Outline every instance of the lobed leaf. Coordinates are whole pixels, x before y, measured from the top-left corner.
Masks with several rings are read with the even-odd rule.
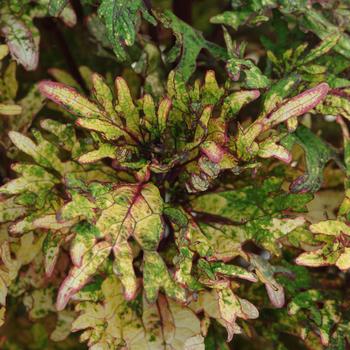
[[[111,249],[111,245],[107,242],[103,241],[93,246],[91,250],[84,254],[80,266],[76,266],[71,269],[69,275],[65,279],[60,287],[57,298],[56,307],[58,311],[63,310],[72,296],[81,289],[96,272],[102,263],[103,263],[110,253]]]

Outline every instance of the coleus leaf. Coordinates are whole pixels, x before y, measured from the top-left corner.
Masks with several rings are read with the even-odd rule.
[[[153,98],[149,95],[146,94],[143,98],[143,106],[145,117],[143,121],[144,125],[150,133],[153,139],[159,138],[163,138],[166,129],[170,108],[171,110],[172,101],[166,97],[161,100],[158,107],[158,109],[156,112],[156,107]]]
[[[116,106],[116,111],[122,114],[125,119],[127,126],[131,131],[137,135],[140,133],[139,125],[140,123],[140,117],[136,107],[133,102],[129,88],[125,80],[121,77],[117,77],[115,81],[116,92],[117,92],[118,103]]]
[[[72,87],[80,91],[82,90],[81,86],[71,74],[64,70],[59,68],[50,68],[48,71],[51,76],[58,82]]]
[[[44,139],[41,134],[37,131],[32,131],[38,142],[37,146],[30,138],[29,138],[20,133],[13,131],[9,133],[10,140],[22,151],[30,156],[40,165],[44,167],[54,169],[61,173],[63,170],[63,165],[58,156],[58,149],[52,144]]]
[[[303,253],[296,258],[296,264],[313,267],[334,265],[342,270],[346,270],[350,268],[350,247],[348,247],[348,243],[350,234],[349,226],[344,222],[335,220],[326,220],[310,226],[310,231],[316,234],[318,239],[325,242],[321,246],[314,250]]]
[[[340,38],[340,33],[336,32],[332,32],[329,36],[324,38],[320,44],[314,48],[302,59],[302,63],[305,64],[310,62],[322,56],[327,53],[336,45]]]
[[[262,158],[275,158],[284,162],[288,164],[292,161],[292,155],[290,151],[285,147],[281,144],[278,144],[283,138],[284,135],[280,134],[281,135],[272,135],[268,138],[263,141],[259,144],[259,149],[257,155]]]
[[[292,74],[287,77],[280,80],[271,86],[270,88],[264,95],[261,115],[266,115],[270,113],[283,103],[283,102],[293,91],[297,85],[300,81],[300,77],[296,74]]]
[[[247,240],[251,239],[253,241],[259,246],[264,248],[273,254],[279,256],[281,253],[282,244],[279,242],[282,238],[292,232],[297,228],[305,226],[305,219],[302,217],[297,217],[295,218],[285,218],[281,219],[275,218],[263,218],[249,221],[244,227]]]
[[[28,164],[16,164],[12,169],[22,176],[8,182],[4,185],[0,187],[0,193],[11,195],[12,194],[18,194],[22,193],[26,191],[31,192],[36,192],[37,194],[41,191],[45,190],[49,190],[53,187],[58,183],[58,179],[50,173],[40,166]]]
[[[221,279],[234,278],[238,278],[247,280],[253,282],[257,281],[256,275],[246,270],[245,268],[231,264],[228,264],[221,262],[216,261],[210,262],[204,259],[200,259],[197,264],[198,268],[204,272],[208,276],[209,280],[205,282],[205,278],[200,277],[203,283],[211,287],[215,286],[216,283]]]
[[[186,286],[190,291],[197,291],[202,289],[202,283],[198,282],[196,277],[193,276],[192,272],[194,256],[194,252],[189,249],[187,240],[179,237],[177,242],[177,246],[179,251],[179,253],[173,261],[176,267],[176,271],[174,275],[174,279],[182,286]]]
[[[113,249],[113,253],[115,258],[113,265],[113,271],[119,278],[124,288],[124,296],[126,300],[130,300],[134,299],[140,286],[136,277],[134,270],[133,263],[134,255],[131,247],[129,243],[125,241],[118,244],[114,245]],[[145,289],[149,287],[147,284],[155,284],[154,275],[150,279],[150,283],[147,280],[144,272],[144,281]],[[163,272],[167,273],[166,266]]]
[[[65,340],[71,333],[72,324],[75,318],[75,313],[69,310],[63,310],[65,311],[58,312],[58,317],[55,329],[54,329],[50,335],[50,339],[55,342],[60,342]]]
[[[63,124],[54,120],[50,119],[43,119],[40,124],[43,129],[57,136],[60,147],[61,147],[67,151],[71,152],[73,157],[80,151],[80,146],[78,141],[74,130],[73,125],[67,124]]]
[[[26,208],[25,208],[21,205],[17,204],[14,197],[11,197],[7,199],[0,199],[0,222],[2,223],[6,222],[13,221],[20,217],[24,214],[26,213]]]
[[[231,259],[238,255],[247,258],[242,249],[244,242],[250,240],[274,254],[280,255],[282,246],[280,242],[281,238],[287,235],[297,228],[304,226],[305,221],[302,217],[290,218],[281,218],[280,214],[280,210],[287,210],[292,207],[296,212],[305,210],[305,204],[312,199],[312,195],[298,195],[283,193],[280,189],[279,179],[275,178],[265,181],[261,188],[248,186],[239,190],[213,193],[200,196],[192,200],[191,204],[193,209],[199,217],[199,225],[204,235],[209,242],[208,246],[212,248],[211,259],[216,257],[225,260]],[[218,222],[212,223],[200,222],[201,218],[208,214],[213,215]]]
[[[104,296],[103,303],[96,303],[89,301],[82,301],[78,304],[76,310],[81,313],[73,323],[73,331],[84,330],[81,339],[87,341],[90,347],[116,348],[124,343],[130,349],[136,349],[161,350],[167,347],[171,349],[204,350],[204,340],[201,334],[200,321],[192,310],[187,307],[181,306],[161,295],[155,304],[148,303],[146,299],[133,301],[133,306],[123,298],[121,284],[115,276],[109,276],[103,282],[101,288]]]
[[[315,87],[305,91],[302,93],[290,99],[279,107],[276,111],[272,113],[264,119],[263,124],[267,127],[272,127],[291,118],[293,118],[304,114],[319,104],[326,96],[329,90],[329,86],[325,83],[321,83]]]
[[[21,107],[21,113],[19,117],[15,118],[11,118],[9,125],[12,131],[26,132],[32,123],[33,119],[42,108],[44,105],[44,100],[42,96],[38,92],[37,86],[35,84],[23,98],[16,103]],[[5,145],[8,144],[5,139]]]
[[[16,75],[17,73],[17,64],[14,62],[10,62],[4,71],[2,75],[1,83],[2,101],[15,100],[17,95],[18,89],[18,84]],[[7,45],[4,46],[7,47]]]
[[[258,317],[259,313],[255,306],[245,299],[237,297],[233,292],[226,282],[220,288],[207,291],[200,292],[198,296],[198,300],[189,306],[196,312],[204,312],[207,316],[216,320],[226,328],[228,333],[228,341],[232,340],[233,335],[243,332],[236,322],[238,318],[247,319],[254,319]]]
[[[94,118],[103,117],[103,112],[97,105],[81,95],[76,90],[65,85],[60,83],[49,81],[43,81],[39,83],[39,89],[42,94],[56,103],[62,106],[72,113],[85,118]]]
[[[102,0],[98,10],[98,14],[105,24],[108,38],[113,47],[114,52],[118,60],[125,60],[127,56],[123,47],[124,45],[131,46],[134,44],[136,36],[136,28],[138,21],[138,14],[141,13],[146,20],[155,25],[156,23],[152,15],[149,14],[143,1],[142,0],[138,0],[131,2],[124,0]]]
[[[249,159],[254,151],[258,154],[259,147],[254,141],[260,134],[272,128],[281,123],[295,118],[307,112],[315,107],[324,100],[329,90],[329,86],[325,83],[321,83],[315,87],[305,91],[302,93],[286,101],[280,106],[269,114],[261,116],[245,130],[241,130],[237,138],[237,152],[240,157],[247,158]]]
[[[171,53],[176,57],[170,57],[173,60],[180,55],[180,59],[176,69],[176,79],[179,80],[187,81],[195,70],[197,56],[204,47],[215,57],[222,58],[226,58],[222,48],[217,46],[214,44],[205,40],[201,33],[197,31],[187,24],[175,16],[172,12],[167,10],[161,13],[153,11],[158,19],[165,27],[172,30],[176,38],[176,46],[174,46]],[[180,47],[182,48],[180,52]]]
[[[226,97],[225,98],[222,108],[221,116],[223,116],[226,118],[232,118],[247,104],[259,98],[260,94],[259,90],[242,90],[240,91],[234,92]]]
[[[85,221],[81,221],[71,229],[75,234],[70,246],[70,254],[72,262],[75,266],[81,266],[84,258],[84,255],[90,251],[94,247],[97,242],[97,239],[102,237],[100,233],[95,226]]]
[[[228,342],[232,340],[233,336],[237,331],[236,319],[239,317],[245,319],[253,319],[258,317],[259,313],[255,306],[245,299],[241,299],[235,295],[229,287],[221,289],[217,290],[218,301],[220,314],[223,321],[228,332],[228,336],[227,340]]]
[[[256,9],[252,6],[252,7],[246,5],[244,8],[235,8],[234,11],[225,11],[211,18],[210,21],[211,23],[220,24],[224,24],[230,26],[236,31],[241,25],[245,23],[249,20],[253,22],[251,23],[257,24],[261,21],[262,22],[267,21],[268,17],[255,13]]]
[[[50,0],[48,10],[50,15],[55,16],[59,15],[64,8],[68,3],[68,0]]]
[[[34,40],[34,36],[37,36],[37,33],[34,34],[31,29],[34,29],[28,27],[28,25],[21,20],[10,14],[2,15],[2,20],[5,24],[1,28],[1,33],[5,36],[7,44],[11,53],[12,57],[17,61],[24,66],[25,69],[30,71],[36,69],[38,65],[39,57],[39,45],[38,40]]]
[[[158,296],[159,289],[163,289],[167,296],[180,301],[186,301],[186,294],[184,289],[175,283],[172,279],[163,260],[157,252],[147,252],[146,250],[144,258],[144,286],[145,294],[147,298],[151,303],[155,302]]]
[[[274,273],[280,273],[282,272],[288,275],[293,275],[286,269],[282,268],[271,265],[268,261],[257,255],[253,254],[249,254],[249,260],[251,264],[253,269],[260,280],[264,284],[270,300],[273,305],[278,308],[282,308],[285,302],[285,298],[284,289],[282,285],[278,283],[274,277]]]
[[[115,84],[117,92],[118,103],[114,105],[113,97],[109,88],[99,75],[93,74],[93,82],[94,94],[99,104],[97,104],[84,97],[74,89],[66,86],[62,84],[49,81],[40,81],[39,88],[42,94],[80,118],[76,121],[78,125],[93,130],[100,132],[108,140],[115,140],[123,136],[128,141],[134,140],[140,136],[139,121],[139,114],[132,100],[129,89],[126,83],[121,77],[117,77]],[[121,118],[126,120],[127,129],[124,128]]]
[[[207,224],[205,223],[198,223],[195,231],[190,231],[190,235],[187,236],[190,242],[190,249],[199,253],[199,254],[203,254],[200,249],[206,248],[207,252],[207,260],[216,260],[229,261],[239,256],[246,257],[246,255],[242,248],[245,239],[244,232],[240,227],[235,227],[231,225],[225,225],[214,223]]]
[[[80,266],[76,266],[71,269],[69,274],[63,282],[59,290],[57,298],[56,307],[58,311],[63,310],[72,296],[84,286],[92,275],[94,275],[100,266],[105,260],[111,252],[111,245],[107,242],[104,241],[99,243],[92,247],[91,251],[85,253],[82,259]]]
[[[58,260],[59,253],[61,245],[64,239],[64,235],[58,235],[57,233],[49,232],[46,237],[43,243],[42,249],[44,256],[44,261],[45,273],[48,278],[49,278],[53,275],[57,260]]]
[[[348,50],[350,46],[350,38],[348,34],[342,32],[324,16],[319,12],[313,9],[309,9],[304,11],[304,15],[301,19],[301,24],[314,33],[319,37],[324,40],[328,38],[331,34],[339,33],[340,36],[337,43],[334,47],[334,50],[348,58],[349,56]]]
[[[16,115],[21,114],[22,110],[22,107],[18,105],[4,104],[0,103],[0,114],[7,115]]]
[[[67,220],[80,217],[81,218],[89,220],[93,219],[95,216],[93,209],[95,208],[94,204],[85,197],[77,192],[71,190],[71,201],[66,204],[62,209],[60,213],[60,219]]]
[[[306,167],[307,171],[306,174],[299,177],[291,184],[290,188],[291,192],[315,192],[320,189],[323,181],[323,169],[328,162],[333,159],[337,160],[338,158],[335,151],[318,137],[310,130],[304,126],[300,125],[296,131],[282,139],[281,144],[290,150],[294,143],[299,145],[304,149],[306,162]]]
[[[200,195],[191,201],[192,208],[197,212],[201,212],[219,216],[227,219],[233,222],[243,223],[248,221],[265,217],[266,213],[270,216],[277,214],[284,210],[292,209],[296,212],[305,210],[305,204],[312,199],[312,195],[308,194],[291,194],[281,191],[282,179],[271,177],[265,180],[261,186],[247,186],[240,189]]]
[[[178,304],[162,296],[160,296],[158,303],[159,311],[158,313],[161,318],[168,320],[163,327],[163,333],[164,341],[169,348],[182,348],[188,350],[192,349],[197,350],[204,350],[204,339],[201,333],[201,325],[197,316],[187,307],[184,309]],[[148,319],[144,317],[144,321]],[[161,344],[159,349],[162,349]]]
[[[210,141],[204,141],[200,147],[201,155],[198,160],[196,169],[191,163],[190,167],[190,178],[186,185],[188,192],[197,192],[204,191],[208,189],[213,180],[217,178],[221,171],[229,169],[233,170],[237,168],[238,163],[234,155],[225,148],[214,142]],[[201,135],[203,133],[196,130],[197,135]],[[194,140],[196,141],[200,144],[201,140]]]
[[[113,246],[113,252],[115,257],[114,270],[121,279],[125,289],[125,298],[134,299],[138,287],[132,263],[133,256],[127,241],[130,237],[134,238],[145,252],[145,269],[150,272],[150,279],[145,279],[145,288],[155,282],[152,267],[167,271],[163,261],[155,252],[164,230],[164,225],[162,217],[163,203],[157,187],[150,183],[142,184],[120,185],[111,190],[107,188],[105,192],[96,197],[96,204],[79,194],[75,194],[83,205],[79,206],[74,199],[63,208],[62,217],[71,218],[77,216],[90,219],[94,218],[94,208],[100,208],[101,212],[96,221],[96,227],[89,231],[93,234],[88,236],[84,230],[81,235],[77,235],[73,242],[71,253],[73,259],[78,265],[85,255],[94,244],[97,237],[108,237]],[[179,293],[178,287],[173,283],[170,290],[170,277],[156,289],[167,285],[166,289],[174,298],[173,290]],[[164,273],[158,276],[167,278]]]
[[[161,51],[159,47],[155,43],[149,40],[142,36],[141,43],[143,51],[139,59],[136,63],[135,70],[136,73],[141,74],[144,78],[144,91],[150,94],[155,97],[160,97],[164,95],[164,90],[166,79],[165,68]]]
[[[32,320],[38,319],[47,316],[51,312],[55,311],[54,302],[53,303],[54,297],[54,288],[41,288],[43,289],[38,289],[26,294],[24,297],[23,302],[27,310],[28,310],[29,316]]]
[[[288,305],[288,314],[291,315],[305,313],[307,318],[311,320],[313,326],[317,328],[317,334],[320,336],[322,345],[327,346],[329,343],[331,333],[335,326],[340,320],[339,310],[334,300],[324,300],[324,296],[322,292],[314,289],[310,289],[296,295]],[[304,337],[308,336],[308,329],[303,329]]]
[[[78,161],[83,164],[92,163],[93,163],[104,158],[117,158],[118,156],[117,157],[118,148],[112,145],[108,144],[101,144],[98,149],[89,152],[82,155],[78,158]],[[121,156],[120,158],[124,160],[125,160],[125,157]]]
[[[114,109],[114,104],[113,102],[114,98],[112,92],[110,88],[104,80],[102,76],[96,73],[93,73],[91,77],[92,83],[93,93],[97,101],[105,111],[109,114],[113,116],[115,116],[116,113]]]
[[[252,60],[243,58],[244,54],[242,49],[236,48],[227,30],[223,26],[224,37],[229,55],[226,65],[226,69],[230,78],[234,81],[238,81],[241,76],[241,72],[245,73],[244,74],[244,78],[242,82],[242,85],[247,88],[254,89],[259,89],[268,87],[270,85],[270,81],[268,77],[264,75],[258,67],[254,64]],[[239,54],[235,51],[240,51]]]
[[[316,110],[321,113],[327,115],[339,115],[349,120],[350,118],[350,98],[349,94],[348,89],[335,89],[330,91],[330,92],[322,104],[318,105]]]
[[[103,281],[101,288],[103,295],[103,304],[86,301],[78,303],[76,310],[79,314],[78,318],[73,322],[72,329],[74,331],[84,330],[81,336],[81,341],[88,341],[88,346],[92,348],[96,347],[109,348],[117,348],[124,340],[130,345],[134,337],[134,333],[136,329],[144,330],[135,312],[126,302],[123,298],[121,284],[115,276],[111,276]]]
[[[96,226],[103,235],[111,235],[114,243],[117,244],[133,236],[144,250],[156,250],[164,229],[164,225],[161,217],[163,206],[163,202],[157,187],[150,183],[145,184],[127,185],[119,185],[111,193],[113,200],[108,202],[108,207],[104,208],[101,215],[97,221]]]
[[[19,240],[17,250],[13,252],[8,241],[6,240],[0,244],[0,253],[2,262],[0,270],[0,303],[5,306],[6,297],[8,292],[8,288],[12,282],[16,279],[21,268],[21,267],[29,264],[37,257],[40,252],[43,242],[45,235],[40,235],[36,240],[35,238],[32,232],[22,236]]]
[[[32,229],[43,228],[49,230],[60,230],[68,228],[68,229],[72,227],[76,222],[76,220],[58,221],[56,215],[54,214],[48,214],[34,219],[32,222]]]
[[[0,326],[2,326],[5,322],[5,311],[6,311],[5,307],[0,307]]]

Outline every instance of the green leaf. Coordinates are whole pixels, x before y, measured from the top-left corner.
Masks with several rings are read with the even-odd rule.
[[[166,295],[170,297],[179,301],[186,301],[186,295],[185,291],[181,286],[177,285],[170,275],[164,262],[160,256],[157,252],[151,252],[146,251],[144,257],[144,268],[143,272],[144,280],[144,287],[146,296],[148,301],[152,303],[156,301],[160,289],[164,291]]]
[[[158,20],[164,25],[164,27],[172,30],[176,38],[176,46],[172,49],[176,48],[176,54],[171,58],[172,62],[176,57],[180,55],[180,59],[178,64],[176,67],[176,79],[181,80],[186,82],[190,78],[196,67],[196,59],[202,49],[205,48],[216,57],[221,58],[225,58],[225,54],[222,49],[204,39],[201,33],[197,31],[174,15],[171,11],[167,10],[161,13],[153,11]],[[178,49],[181,47],[181,51]]]
[[[246,186],[241,189],[225,191],[201,195],[191,201],[192,208],[196,211],[220,216],[233,222],[242,223],[252,220],[262,218],[266,216],[279,216],[280,211],[291,209],[297,212],[305,210],[305,204],[312,199],[312,195],[306,194],[291,194],[284,192],[280,189],[282,182],[281,178],[271,177],[260,186]]]
[[[310,30],[318,36],[323,40],[326,40],[333,35],[339,34],[340,36],[334,48],[335,51],[343,55],[348,58],[350,57],[349,53],[350,43],[350,38],[348,34],[341,32],[339,28],[335,25],[330,22],[325,16],[319,12],[313,9],[307,9],[301,18],[301,22],[303,26]]]
[[[93,210],[95,207],[95,205],[85,197],[74,191],[71,191],[71,201],[65,205],[62,209],[60,213],[60,219],[66,220],[70,220],[76,218],[80,218],[90,220],[94,218],[95,214]]]
[[[25,164],[18,164],[13,167],[14,172],[15,171],[22,175],[15,179],[8,182],[4,185],[0,187],[0,193],[9,194],[18,194],[26,192],[31,192],[35,193],[39,196],[40,191],[44,191],[49,190],[55,186],[59,181],[58,179],[43,168],[39,166],[35,165]]]
[[[215,16],[210,19],[210,22],[216,24],[223,24],[231,26],[233,29],[237,30],[239,26],[249,19],[249,18],[254,12],[251,10],[247,8],[243,8],[239,11],[226,11],[220,14]]]
[[[143,1],[141,0],[132,1],[132,2],[125,0],[102,0],[98,10],[99,17],[104,21],[109,41],[112,45],[115,54],[118,60],[125,60],[127,57],[123,45],[132,46],[135,41],[138,22],[138,16],[140,11],[145,19],[154,25],[156,24],[154,18],[149,14]]]
[[[114,245],[113,250],[114,255],[115,259],[114,261],[113,268],[114,273],[118,276],[123,286],[124,290],[124,296],[126,300],[131,300],[135,299],[139,285],[138,284],[133,265],[133,258],[134,258],[132,250],[128,242],[124,241]]]
[[[337,156],[335,151],[318,137],[310,130],[304,126],[300,125],[296,131],[282,139],[281,144],[285,146],[290,150],[295,143],[301,146],[304,150],[307,170],[306,174],[301,176],[294,180],[290,187],[291,192],[295,193],[300,192],[315,192],[319,190],[323,181],[323,169],[329,161],[333,159],[337,160]]]
[[[312,289],[300,293],[292,299],[288,306],[288,314],[293,315],[302,313],[307,314],[300,319],[309,320],[310,324],[309,326],[316,329],[317,335],[319,335],[321,339],[321,343],[324,347],[328,345],[332,331],[340,320],[339,310],[335,301],[333,300],[325,300],[325,295],[318,290]],[[306,328],[303,332],[307,334]]]
[[[242,91],[235,92],[226,97],[223,104],[221,115],[226,117],[227,118],[233,118],[241,109],[243,107],[247,104],[256,99],[260,97],[260,92],[257,90],[246,90],[248,91],[240,90]]]
[[[60,14],[64,8],[68,3],[68,0],[50,0],[49,2],[49,6],[48,10],[50,15],[52,16],[56,16]]]
[[[140,118],[139,113],[133,102],[129,88],[125,80],[121,77],[117,77],[115,81],[115,85],[116,89],[118,102],[115,108],[117,112],[121,113],[124,119],[129,130],[130,130],[137,135],[141,134],[139,129],[140,123]]]
[[[65,236],[57,234],[57,232],[53,233],[54,232],[49,232],[44,240],[42,249],[44,256],[44,261],[45,273],[48,278],[49,278],[53,275],[56,263],[59,255],[60,249],[60,247],[63,241],[64,237]]]
[[[108,157],[111,158],[116,158],[117,150],[118,148],[110,144],[101,144],[98,149],[89,152],[80,156],[78,159],[79,162],[84,164],[88,163],[92,163]]]
[[[221,289],[220,288],[217,292],[219,311],[222,319],[228,332],[228,336],[227,341],[230,342],[237,330],[236,319],[239,317],[245,319],[254,319],[258,317],[259,313],[255,306],[245,299],[241,299],[235,295],[229,287]]]

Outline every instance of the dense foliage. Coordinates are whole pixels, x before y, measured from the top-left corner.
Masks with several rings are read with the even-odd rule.
[[[215,0],[187,1],[151,0],[1,0],[0,5],[0,269],[0,348],[6,350],[29,349],[153,350],[304,349],[346,350],[350,345],[350,131],[350,3],[346,0]]]

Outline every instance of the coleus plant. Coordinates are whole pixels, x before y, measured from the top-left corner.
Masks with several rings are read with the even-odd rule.
[[[7,1],[0,5],[0,29],[8,45],[0,45],[1,74],[0,85],[1,144],[5,166],[0,167],[3,180],[0,192],[0,347],[7,349],[78,349],[75,333],[79,332],[82,349],[158,349],[187,350],[240,348],[245,349],[346,349],[350,340],[346,274],[350,266],[349,193],[349,138],[350,102],[348,68],[347,8],[341,1],[333,6],[317,1],[232,1],[232,9],[212,17],[211,23],[222,24],[224,48],[167,9],[153,7],[150,1],[111,0],[72,2],[61,0]],[[9,59],[9,54],[27,70],[35,69],[39,63],[38,32],[31,20],[48,16],[59,17],[69,26],[76,24],[76,15],[83,12],[99,56],[124,62],[117,77],[110,71],[100,75],[70,59],[69,73],[59,64],[48,71],[57,81],[45,80],[18,88],[15,63]],[[345,197],[338,210],[316,220],[310,217],[310,208],[325,182],[337,188],[345,176]],[[253,52],[250,44],[236,39],[238,27],[259,25],[277,31],[278,42],[261,35],[262,48]],[[343,133],[344,159],[320,132],[316,135],[314,124],[323,122],[324,117],[336,121],[337,131]],[[154,37],[163,36],[165,31],[174,37],[167,50]],[[37,116],[45,99],[50,118]],[[17,328],[24,334],[25,346],[12,335]],[[330,177],[326,172],[335,171],[334,163],[346,174]],[[294,44],[288,36],[298,37]]]
[[[279,239],[305,224],[305,220],[286,211],[303,211],[310,198],[307,194],[288,194],[281,189],[281,179],[271,178],[258,186],[247,185],[237,189],[228,189],[215,183],[222,172],[229,171],[235,176],[249,169],[258,169],[260,158],[278,157],[288,163],[292,159],[289,151],[277,143],[285,133],[276,131],[275,127],[311,110],[324,100],[329,89],[327,84],[322,83],[291,98],[282,99],[286,87],[274,86],[264,101],[261,115],[248,126],[239,125],[234,118],[243,106],[260,96],[259,90],[233,90],[218,85],[213,71],[208,71],[202,84],[199,80],[192,86],[186,86],[171,73],[168,79],[167,96],[157,102],[148,94],[133,102],[126,82],[119,76],[115,81],[114,92],[99,74],[92,75],[93,90],[90,100],[72,88],[52,81],[42,81],[38,88],[44,96],[63,107],[75,117],[75,124],[86,132],[85,138],[78,138],[72,124],[64,124],[48,118],[41,122],[42,131],[32,130],[35,140],[11,130],[9,137],[19,150],[29,156],[30,161],[16,164],[13,169],[20,176],[0,187],[3,222],[17,221],[8,228],[12,235],[30,236],[28,244],[43,244],[42,260],[45,276],[52,279],[61,250],[68,250],[71,258],[69,273],[61,282],[56,281],[57,292],[56,309],[60,312],[73,302],[80,315],[73,323],[73,330],[85,329],[82,338],[93,348],[99,346],[114,348],[125,343],[131,350],[148,344],[149,349],[162,348],[164,343],[175,348],[202,348],[211,317],[227,328],[228,340],[242,331],[237,322],[240,317],[245,320],[258,317],[258,310],[254,305],[236,295],[237,279],[264,283],[272,304],[279,308],[284,305],[283,287],[274,280],[274,271],[264,259],[244,249],[245,242],[251,241],[277,255],[281,254]],[[4,274],[3,305],[6,297],[6,287],[15,277],[22,260],[16,259],[14,269],[11,258],[3,263],[11,272]],[[163,330],[155,326],[167,314],[174,324]],[[239,257],[245,262],[242,266],[230,263]],[[230,132],[229,127],[232,122],[236,124],[237,133]],[[176,325],[184,316],[188,325]],[[6,240],[1,247],[6,252],[9,248]],[[204,311],[204,319],[198,315]]]

